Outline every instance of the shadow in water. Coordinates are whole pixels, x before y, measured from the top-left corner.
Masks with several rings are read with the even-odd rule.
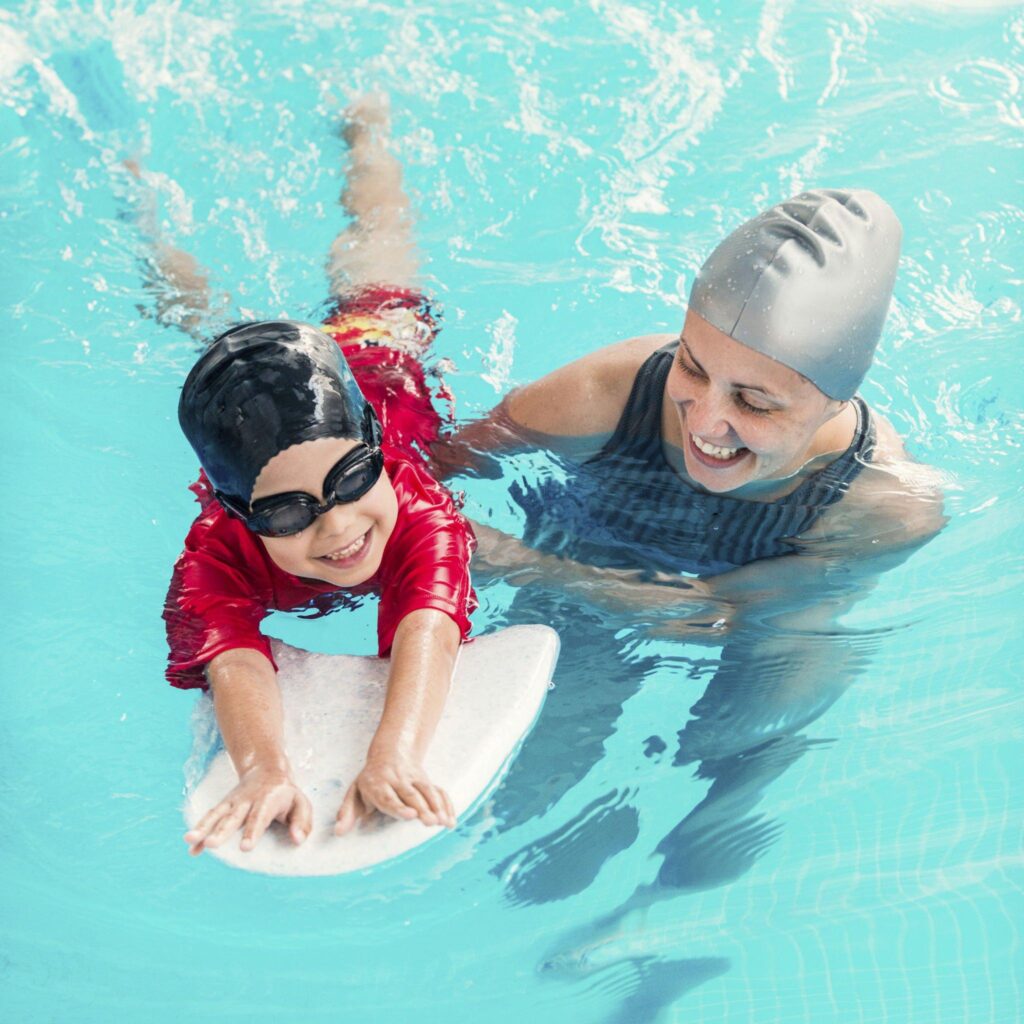
[[[589,989],[599,991],[602,1000],[613,1008],[602,1020],[602,1024],[646,1024],[656,1019],[659,1013],[689,991],[727,971],[729,966],[728,959],[717,957],[669,959],[653,955],[637,955],[582,969],[578,964],[574,966],[574,976],[580,984]],[[542,964],[542,970],[562,971],[558,963]]]
[[[729,970],[729,961],[724,958],[698,958],[674,960],[639,956],[630,961],[637,976],[633,990],[625,995],[602,1024],[639,1024],[655,1020],[659,1013],[689,991]]]
[[[560,801],[603,756],[604,746],[625,703],[661,665],[661,659],[636,653],[642,638],[624,622],[616,622],[575,597],[537,587],[520,590],[502,625],[544,622],[557,624],[563,640],[555,677],[555,687],[548,695],[542,715],[511,767],[505,782],[497,793],[494,811],[506,830],[541,816]],[[606,825],[604,816],[584,813],[580,828],[585,832],[595,830],[617,835],[621,827],[614,817]],[[524,893],[524,902],[537,902]]]
[[[637,808],[623,804],[634,792],[613,791],[592,802],[564,825],[550,833],[541,840],[527,845],[497,865],[492,872],[505,879],[506,891],[511,902],[529,904],[559,900],[583,891],[593,882],[604,863],[617,853],[630,847],[639,835],[639,814]]]
[[[799,734],[833,704],[867,666],[878,639],[869,633],[784,631],[758,622],[731,634],[718,659],[640,656],[638,631],[571,598],[537,589],[518,594],[509,621],[556,621],[562,627],[563,645],[553,698],[503,790],[505,804],[498,809],[507,827],[547,810],[597,763],[625,703],[654,672],[679,671],[682,682],[712,678],[684,721],[683,708],[662,718],[677,731],[647,737],[642,753],[658,758],[675,744],[673,767],[694,766],[694,778],[709,782],[705,797],[689,810],[681,807],[679,821],[656,845],[651,855],[662,858],[654,879],[637,887],[616,909],[559,936],[540,967],[545,976],[571,981],[611,977],[624,992],[608,1022],[653,1020],[685,992],[728,969],[728,960],[716,956],[682,959],[674,955],[681,932],[659,937],[625,920],[662,901],[726,885],[746,874],[775,842],[783,825],[757,810],[771,784],[804,755],[831,743]],[[608,861],[634,844],[639,837],[644,795],[637,788],[619,788],[603,794],[549,833],[521,847],[495,867],[511,902],[521,905],[550,903],[585,892]]]

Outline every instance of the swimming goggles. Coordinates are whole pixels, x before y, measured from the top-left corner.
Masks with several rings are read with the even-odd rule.
[[[336,505],[354,502],[366,494],[378,481],[383,471],[384,459],[381,449],[360,443],[337,462],[324,479],[323,492],[326,500],[321,504],[312,496],[303,492],[288,492],[260,499],[247,506],[236,497],[215,491],[215,496],[230,513],[240,519],[249,530],[263,536],[276,538],[294,535],[308,528],[318,518]]]

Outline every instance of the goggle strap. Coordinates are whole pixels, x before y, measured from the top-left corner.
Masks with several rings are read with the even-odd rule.
[[[235,496],[227,494],[214,488],[214,496],[216,499],[230,516],[244,520],[251,514],[251,508],[247,503],[243,502]]]

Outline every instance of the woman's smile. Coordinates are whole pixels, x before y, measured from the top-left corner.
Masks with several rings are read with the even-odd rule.
[[[707,441],[692,433],[688,432],[692,453],[701,463],[713,469],[730,467],[734,465],[750,453],[749,449],[743,446],[731,447],[720,446]]]
[[[843,405],[827,398],[810,382],[791,369],[735,341],[690,311],[666,385],[666,398],[675,411],[664,421],[665,439],[682,450],[685,473],[698,484],[713,491],[739,493],[750,485],[775,481],[787,488],[789,478],[810,460],[825,451],[844,449],[850,438],[839,435],[852,427],[833,420]]]

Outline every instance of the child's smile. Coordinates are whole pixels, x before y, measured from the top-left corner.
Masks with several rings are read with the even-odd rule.
[[[371,530],[369,530],[351,543],[334,551],[319,557],[326,561],[334,568],[348,568],[358,563],[369,550]]]

